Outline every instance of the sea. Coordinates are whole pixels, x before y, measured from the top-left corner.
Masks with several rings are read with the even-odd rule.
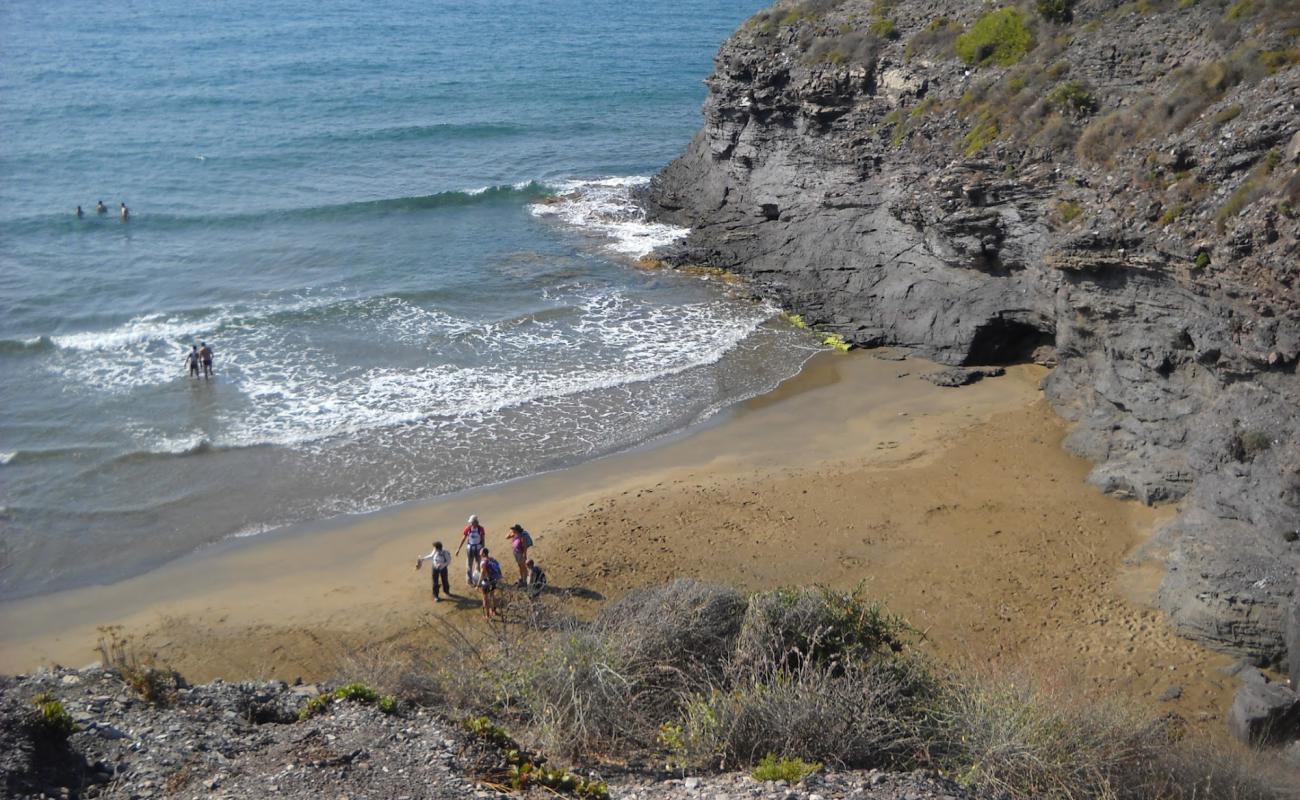
[[[637,259],[686,230],[647,222],[633,199],[639,186],[683,150],[697,128],[712,58],[719,44],[766,0],[492,0],[429,1],[241,0],[192,4],[146,0],[99,3],[17,0],[0,8],[0,597],[9,599],[123,579],[229,540],[468,490],[571,465],[684,431],[796,374],[816,346],[766,306],[711,276],[645,268]],[[216,354],[212,379],[189,377],[184,355],[202,341]]]

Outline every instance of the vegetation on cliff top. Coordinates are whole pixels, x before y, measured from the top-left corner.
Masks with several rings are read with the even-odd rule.
[[[1034,681],[1011,673],[950,671],[919,653],[917,631],[862,594],[812,587],[745,594],[731,588],[680,580],[664,586],[636,590],[605,608],[589,624],[576,621],[545,602],[529,605],[520,625],[493,626],[489,642],[472,641],[450,630],[453,646],[440,645],[436,659],[424,653],[387,651],[372,658],[367,683],[465,716],[478,736],[498,742],[517,766],[536,761],[518,741],[565,758],[650,758],[681,770],[755,768],[756,778],[789,780],[819,765],[894,769],[933,768],[981,792],[1013,798],[1278,798],[1286,781],[1263,763],[1236,751],[1220,751],[1186,738],[1176,724],[1076,689],[1070,680]]]

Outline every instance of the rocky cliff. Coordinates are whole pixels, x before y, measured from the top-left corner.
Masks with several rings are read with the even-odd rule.
[[[1149,503],[1180,502],[1180,515],[1155,538],[1168,570],[1158,598],[1181,630],[1215,648],[1272,664],[1286,656],[1285,617],[1300,560],[1300,239],[1300,6],[1290,0],[1081,0],[1051,0],[1005,8],[958,1],[784,0],[746,23],[719,51],[700,130],[685,153],[653,180],[645,199],[652,216],[693,229],[681,243],[659,254],[667,262],[725,267],[814,326],[862,346],[893,345],[951,364],[996,364],[1032,358],[1056,363],[1045,390],[1061,414],[1078,423],[1068,446],[1097,463],[1091,478],[1101,489]]]

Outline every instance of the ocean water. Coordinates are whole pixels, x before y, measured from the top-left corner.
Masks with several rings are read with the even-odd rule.
[[[148,0],[109,4],[49,0],[0,6],[0,597],[10,598],[129,576],[221,540],[480,486],[575,463],[678,431],[797,373],[812,345],[763,306],[701,276],[639,269],[634,259],[683,231],[644,223],[630,196],[635,187],[682,150],[697,126],[712,55],[721,41],[765,0],[461,3],[242,0],[194,6]],[[186,376],[183,353],[200,339],[216,352],[216,377],[208,382]],[[132,210],[126,223],[115,212],[122,201]]]

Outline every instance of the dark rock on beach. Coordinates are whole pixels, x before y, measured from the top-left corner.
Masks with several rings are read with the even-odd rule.
[[[654,179],[643,200],[654,218],[691,227],[690,236],[656,255],[671,264],[727,268],[811,325],[861,347],[895,346],[958,368],[1031,361],[1056,365],[1044,388],[1058,412],[1077,424],[1066,445],[1096,463],[1089,480],[1105,491],[1151,504],[1179,501],[1182,512],[1152,543],[1169,568],[1157,599],[1183,633],[1219,650],[1275,666],[1300,644],[1285,625],[1300,557],[1300,214],[1300,67],[1267,54],[1294,47],[1295,5],[1267,1],[1238,16],[1208,3],[1141,13],[1119,3],[1085,0],[1056,22],[1026,13],[1032,40],[1025,53],[969,65],[956,58],[953,40],[988,9],[951,0],[885,5],[865,0],[781,2],[739,29],[717,54],[701,128],[684,154]]]
[[[1300,698],[1289,688],[1276,682],[1260,683],[1252,682],[1243,684],[1237,691],[1227,716],[1227,722],[1230,732],[1240,741],[1250,744],[1271,744],[1287,742],[1295,739],[1300,731]]]

